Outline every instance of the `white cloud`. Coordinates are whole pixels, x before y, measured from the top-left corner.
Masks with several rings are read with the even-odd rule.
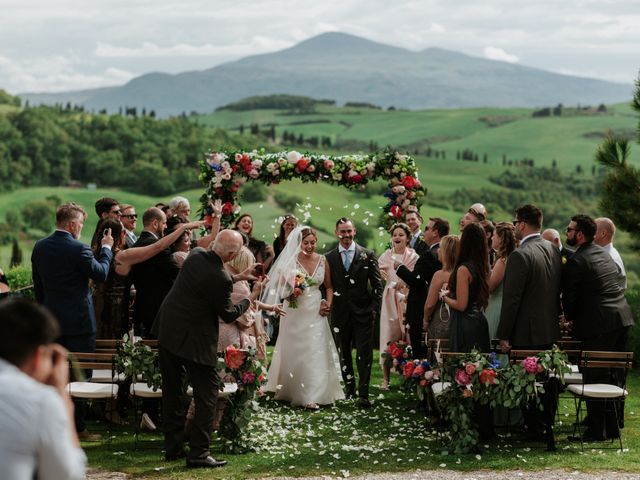
[[[185,56],[190,57],[209,56],[234,55],[238,56],[277,50],[291,46],[291,42],[276,39],[262,36],[254,36],[249,43],[242,43],[222,45],[214,45],[210,43],[199,45],[193,45],[182,43],[169,46],[160,46],[152,42],[143,42],[141,47],[122,47],[100,42],[93,52],[96,57],[107,58],[140,58]]]
[[[0,78],[6,78],[11,79],[2,86],[12,93],[27,92],[52,92],[96,88],[124,84],[136,75],[132,73],[115,67],[107,67],[94,73],[87,73],[78,69],[78,60],[62,56],[24,60],[17,60],[4,56],[0,56]]]
[[[483,49],[485,58],[492,60],[501,61],[509,63],[519,63],[519,58],[515,55],[509,54],[503,49],[498,47],[488,46]]]

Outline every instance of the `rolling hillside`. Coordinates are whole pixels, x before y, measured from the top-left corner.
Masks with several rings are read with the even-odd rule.
[[[521,65],[489,60],[437,48],[414,51],[382,44],[348,34],[334,32],[321,34],[282,51],[248,57],[204,70],[176,74],[150,73],[137,77],[123,86],[53,94],[22,93],[20,97],[32,103],[79,103],[89,109],[117,111],[119,107],[132,106],[153,110],[161,116],[174,115],[189,111],[208,112],[217,107],[249,96],[282,93],[333,99],[340,103],[351,101],[369,102],[386,107],[393,105],[399,109],[538,106],[562,103],[566,105],[611,103],[625,100],[631,96],[632,86],[554,73]]]

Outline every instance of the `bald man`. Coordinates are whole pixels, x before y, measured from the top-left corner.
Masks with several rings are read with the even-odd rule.
[[[594,219],[597,227],[594,243],[604,248],[609,254],[618,268],[619,275],[618,282],[622,288],[626,290],[627,282],[626,271],[621,257],[618,251],[613,245],[613,240],[616,230],[615,224],[609,218],[603,217]]]
[[[227,463],[211,457],[209,447],[220,379],[217,374],[218,318],[229,324],[248,309],[250,301],[246,299],[235,305],[231,301],[233,279],[225,269],[223,265],[237,256],[243,244],[243,239],[239,232],[224,229],[216,237],[211,251],[195,247],[185,261],[176,281],[161,306],[153,326],[153,333],[158,336],[162,383],[165,459],[171,461],[184,457],[184,435],[185,411],[180,399],[182,392],[184,370],[192,383],[195,414],[189,445],[190,449],[187,459],[187,467],[215,468]],[[235,276],[235,280],[256,279],[247,271]]]
[[[560,234],[557,229],[550,228],[542,231],[542,238],[550,242],[556,246],[559,250],[561,254],[562,258],[563,266],[574,252],[574,251],[564,247],[561,241]]]

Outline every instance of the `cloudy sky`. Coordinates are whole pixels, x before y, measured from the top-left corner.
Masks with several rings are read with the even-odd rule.
[[[640,2],[636,0],[251,0],[0,0],[0,87],[12,93],[61,91],[123,84],[135,76],[152,71],[173,73],[188,70],[200,70],[248,55],[269,52],[289,47],[300,41],[327,31],[341,31],[417,51],[434,46],[460,51],[471,55],[532,66],[557,72],[627,83],[637,78],[640,67]]]

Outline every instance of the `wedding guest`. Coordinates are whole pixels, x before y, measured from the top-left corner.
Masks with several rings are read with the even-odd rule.
[[[185,197],[180,196],[176,196],[170,200],[168,205],[169,209],[169,213],[168,216],[172,216],[175,215],[184,217],[189,219],[191,210],[190,203]]]
[[[96,224],[96,228],[93,234],[92,239],[90,244],[92,248],[99,247],[100,241],[102,237],[102,232],[99,228],[101,222],[107,218],[119,219],[121,215],[121,209],[117,200],[109,197],[104,197],[99,199],[95,203],[95,211],[98,217],[98,221]]]
[[[114,255],[110,265],[108,277],[105,282],[96,282],[96,287],[94,291],[94,300],[98,330],[97,337],[103,339],[118,339],[129,330],[128,319],[128,296],[130,282],[128,278],[132,266],[145,261],[162,251],[185,236],[189,236],[190,229],[200,226],[203,222],[182,223],[175,227],[173,232],[146,246],[139,246],[125,249],[126,235],[125,229],[120,221],[109,218],[101,222],[101,230],[110,229],[114,242],[112,249]]]
[[[222,265],[233,259],[242,248],[242,239],[238,232],[223,229],[217,236],[212,250],[197,248],[187,258],[174,286],[160,308],[153,329],[159,340],[159,357],[162,380],[165,460],[170,461],[185,457],[184,442],[185,411],[181,399],[183,391],[185,370],[193,387],[193,398],[195,402],[195,415],[189,441],[190,449],[187,455],[186,466],[193,468],[213,468],[223,466],[227,462],[214,459],[210,454],[211,434],[219,386],[217,370],[217,356],[218,318],[222,317],[226,322],[232,322],[249,307],[249,300],[244,300],[235,306],[231,301],[232,282],[250,278],[245,273],[231,277]]]
[[[482,310],[488,305],[489,291],[488,286],[489,270],[486,241],[484,231],[478,223],[471,223],[466,225],[461,235],[458,257],[447,288],[442,291],[443,301],[451,309],[449,345],[452,352],[470,352],[473,348],[483,352],[489,352],[490,344],[488,325]]]
[[[484,207],[480,204],[475,204],[471,206],[461,219],[459,225],[461,231],[463,231],[466,226],[472,223],[478,223],[485,220],[485,213]],[[480,207],[478,206],[482,206],[482,209],[475,210]]]
[[[408,270],[412,271],[419,256],[408,244],[411,238],[411,233],[407,225],[401,223],[393,225],[390,231],[391,235],[391,247],[380,256],[378,261],[380,273],[386,284],[382,297],[380,316],[380,339],[379,343],[381,352],[385,350],[387,343],[404,339],[405,334],[404,325],[404,316],[406,305],[406,296],[408,292],[408,287],[395,273],[394,262],[398,257]],[[383,371],[383,379],[382,390],[388,390],[390,369],[385,363],[384,359],[381,355],[380,360]]]
[[[428,333],[428,338],[441,339],[449,339],[449,332],[450,310],[446,304],[439,298],[439,293],[443,288],[447,288],[450,277],[457,260],[460,238],[456,235],[446,235],[441,239],[438,251],[438,258],[443,267],[435,273],[429,286],[427,299],[425,304],[423,329]]]
[[[181,268],[191,249],[191,231],[185,231],[177,240],[170,245],[170,249],[174,260],[179,267]],[[167,227],[164,235],[168,235],[180,228],[180,225],[188,222],[187,218],[179,215],[175,215],[167,219]]]
[[[121,214],[120,219],[125,229],[126,237],[125,248],[130,248],[136,242],[138,237],[135,233],[136,226],[137,222],[137,215],[134,205],[124,204],[120,206],[121,210]]]
[[[234,228],[248,237],[248,248],[253,253],[255,258],[258,263],[262,264],[265,272],[268,270],[274,258],[274,252],[271,246],[267,245],[264,241],[257,239],[253,237],[253,227],[254,223],[251,215],[246,213],[237,218]]]
[[[237,304],[242,300],[247,299],[251,302],[251,306],[233,322],[227,324],[223,319],[219,319],[218,351],[224,351],[227,346],[235,344],[243,348],[252,347],[256,348],[256,357],[266,365],[266,336],[260,310],[273,312],[279,315],[285,315],[284,310],[278,305],[270,305],[258,301],[262,294],[268,278],[266,276],[255,282],[252,289],[249,282],[245,280],[234,282],[231,297],[232,303]],[[254,256],[248,248],[243,246],[236,257],[224,264],[224,268],[233,276],[252,268],[255,263]]]
[[[593,243],[600,246],[607,251],[618,268],[619,276],[619,282],[622,288],[626,290],[627,286],[627,279],[625,267],[621,257],[618,251],[613,245],[613,240],[616,230],[615,224],[608,218],[605,217],[595,218],[595,221],[597,228]]]
[[[502,303],[503,287],[503,283],[508,257],[517,247],[517,240],[515,236],[515,228],[511,223],[505,222],[499,222],[496,226],[492,238],[492,248],[496,253],[496,259],[493,264],[489,281],[489,285],[490,297],[488,306],[485,311],[489,327],[489,331],[490,339],[496,338],[497,331],[500,320],[500,315]]]
[[[449,223],[445,220],[437,218],[430,218],[424,233],[424,240],[416,241],[416,253],[420,256],[412,271],[406,268],[397,257],[394,263],[396,273],[409,287],[409,293],[407,297],[406,322],[409,332],[409,337],[415,358],[424,358],[426,354],[423,344],[424,337],[422,328],[424,316],[424,308],[428,292],[428,286],[435,272],[442,267],[437,257],[441,237],[449,233]]]
[[[412,249],[416,249],[416,243],[421,237],[423,232],[421,227],[423,220],[420,214],[417,209],[408,211],[405,216],[405,221],[410,231],[410,241],[409,245]]]
[[[560,234],[557,229],[549,228],[543,231],[541,235],[543,239],[547,240],[553,244],[559,249],[562,259],[562,262],[564,265],[574,252],[574,251],[564,246],[561,241]]]
[[[205,227],[209,232],[199,238],[196,237],[195,232],[191,232],[191,248],[198,246],[206,249],[210,247],[220,229],[220,223],[222,208],[222,203],[220,199],[215,200],[217,201],[209,200],[209,207],[211,211],[211,224],[205,222]],[[190,215],[191,209],[189,201],[184,197],[178,196],[171,199],[167,207],[161,209],[166,215],[168,224],[171,218],[176,217],[184,218],[188,223],[190,220]]]
[[[57,322],[49,311],[28,300],[17,298],[0,303],[1,333],[0,338],[0,423],[0,478],[16,480],[27,479],[85,479],[86,456],[80,446],[78,436],[73,425],[74,407],[67,388],[69,377],[67,351],[54,341],[60,336],[60,330]]]
[[[99,256],[94,256],[91,248],[78,240],[87,217],[86,211],[79,205],[67,202],[56,209],[56,230],[49,236],[36,242],[31,256],[34,291],[37,301],[50,309],[60,324],[61,335],[58,341],[62,346],[73,352],[95,352],[96,323],[92,297],[89,287],[89,280],[98,281],[106,281],[113,254],[111,250],[114,240],[109,229],[101,231]],[[84,420],[84,402],[78,401],[75,408],[76,427],[80,438],[86,441],[99,441],[100,435],[88,433]]]
[[[496,252],[492,246],[492,242],[493,234],[495,230],[495,224],[490,220],[485,219],[478,223],[483,227],[487,241],[488,251],[489,265],[494,265],[496,258]]]
[[[573,330],[577,339],[581,340],[583,350],[616,351],[628,351],[629,331],[634,324],[632,311],[625,298],[623,289],[619,282],[619,270],[609,253],[595,244],[593,240],[597,230],[596,221],[585,215],[574,215],[566,229],[566,244],[578,248],[566,264],[563,279],[562,302],[567,320],[573,322]],[[582,441],[600,441],[620,437],[619,427],[622,423],[624,410],[621,403],[617,401],[615,405],[607,405],[601,402],[586,401],[587,411],[586,429],[583,435]],[[583,372],[585,384],[615,384],[623,386],[624,369],[590,368]]]
[[[293,215],[287,213],[281,223],[279,232],[278,236],[274,239],[273,243],[274,257],[274,262],[279,255],[284,247],[289,236],[291,232],[298,224],[297,218]]]

